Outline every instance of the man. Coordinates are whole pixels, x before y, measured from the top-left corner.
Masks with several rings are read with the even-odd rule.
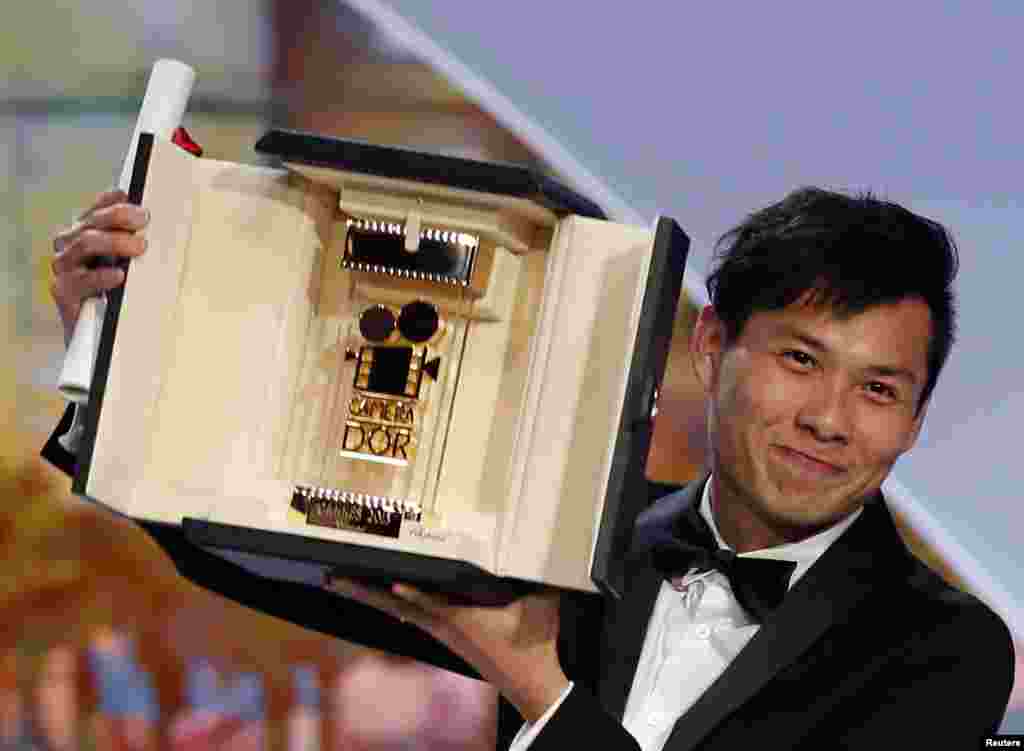
[[[1012,682],[1013,647],[1006,626],[978,600],[950,588],[909,554],[898,537],[879,489],[898,457],[913,446],[953,339],[956,250],[943,227],[889,202],[804,188],[752,216],[724,237],[708,284],[712,304],[701,313],[691,341],[691,360],[708,399],[710,475],[657,501],[637,519],[624,599],[616,603],[550,593],[527,597],[502,608],[459,607],[399,584],[387,593],[341,579],[328,586],[363,604],[321,601],[296,589],[307,607],[301,623],[481,676],[493,683],[526,721],[513,743],[514,749],[557,749],[595,737],[603,749],[730,749],[755,745],[786,749],[905,747],[972,748],[1000,723]],[[107,194],[79,226],[57,237],[54,294],[67,327],[83,294],[116,285],[121,278],[83,270],[83,260],[102,254],[130,256],[142,253],[142,212],[118,204],[124,197]],[[296,619],[262,594],[247,576],[168,533],[150,529],[188,577],[249,604]]]

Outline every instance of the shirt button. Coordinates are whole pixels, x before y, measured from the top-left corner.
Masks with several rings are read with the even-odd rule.
[[[658,711],[656,711],[649,714],[647,720],[650,725],[658,727],[665,725],[669,719],[667,713]]]
[[[695,634],[698,638],[705,639],[709,637],[711,632],[711,628],[706,624],[701,624],[695,627]]]

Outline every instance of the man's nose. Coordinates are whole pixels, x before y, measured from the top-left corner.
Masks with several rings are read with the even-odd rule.
[[[818,440],[824,442],[847,442],[851,433],[848,396],[838,378],[821,378],[812,388],[797,415],[797,424],[809,432]]]

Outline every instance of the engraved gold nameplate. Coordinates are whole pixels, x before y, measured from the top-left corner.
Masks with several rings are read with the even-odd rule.
[[[368,496],[312,486],[296,486],[292,494],[291,507],[305,515],[307,524],[318,526],[366,533],[389,537],[398,538],[403,520],[419,521],[422,515],[417,505],[396,499]]]

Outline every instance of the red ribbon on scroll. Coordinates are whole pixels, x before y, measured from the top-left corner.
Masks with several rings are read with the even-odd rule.
[[[202,156],[203,150],[201,146],[193,140],[184,127],[179,126],[174,131],[172,135],[172,142],[192,154],[198,157]]]

